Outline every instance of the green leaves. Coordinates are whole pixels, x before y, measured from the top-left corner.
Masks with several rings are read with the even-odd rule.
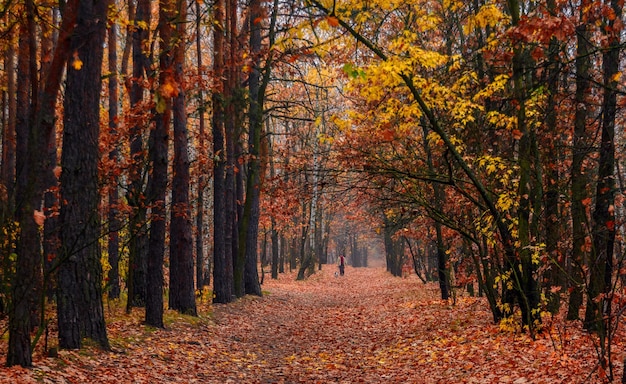
[[[350,63],[346,63],[342,68],[343,71],[349,78],[354,79],[358,78],[365,79],[366,77],[365,71],[361,69],[355,67]]]

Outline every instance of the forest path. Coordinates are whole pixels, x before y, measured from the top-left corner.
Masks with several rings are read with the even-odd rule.
[[[348,268],[344,276],[335,276],[333,266],[325,266],[324,270],[319,271],[305,281],[275,281],[267,280],[263,287],[267,293],[263,299],[247,298],[234,304],[215,308],[216,322],[233,341],[231,348],[235,350],[254,351],[256,364],[251,365],[249,370],[243,370],[239,379],[264,383],[287,382],[381,382],[405,382],[409,379],[399,367],[399,361],[387,361],[389,349],[398,348],[399,344],[414,338],[422,319],[410,305],[416,300],[428,300],[436,294],[434,285],[425,286],[413,278],[404,280],[391,277],[384,269],[364,268]],[[428,320],[421,325],[428,327]],[[386,369],[387,363],[393,369]]]
[[[206,296],[199,300],[199,317],[182,316],[173,311],[166,311],[166,330],[143,326],[143,311],[137,309],[126,315],[122,302],[107,303],[105,307],[109,337],[113,350],[107,353],[89,345],[78,351],[59,351],[57,358],[44,357],[41,341],[36,350],[33,369],[0,367],[0,383],[97,383],[101,384],[222,383],[264,384],[275,383],[446,383],[606,383],[598,374],[592,338],[581,330],[579,323],[568,323],[558,320],[548,324],[552,332],[540,335],[534,342],[526,333],[503,331],[493,323],[485,299],[460,297],[454,303],[438,300],[437,284],[422,284],[416,277],[394,278],[382,268],[347,268],[345,277],[334,277],[335,266],[326,266],[304,281],[295,281],[295,273],[281,274],[278,280],[272,280],[266,275],[263,298],[247,296],[227,305],[211,305]],[[624,326],[613,345],[616,378],[621,377],[625,347]],[[50,346],[57,337],[51,328]],[[4,355],[6,344],[0,344],[0,353]]]
[[[266,275],[263,298],[246,297],[232,304],[213,306],[216,341],[225,352],[223,358],[203,376],[204,382],[225,383],[414,383],[418,384],[443,383],[603,383],[597,374],[593,343],[588,334],[582,333],[579,324],[554,322],[551,334],[540,335],[534,342],[526,333],[503,331],[493,322],[485,298],[458,297],[455,303],[440,300],[438,284],[423,284],[414,274],[407,278],[394,278],[382,268],[347,268],[345,276],[335,276],[336,267],[328,265],[304,281],[295,281],[295,272],[280,275],[278,280],[272,280]],[[615,378],[621,377],[624,346],[620,340],[614,348]]]

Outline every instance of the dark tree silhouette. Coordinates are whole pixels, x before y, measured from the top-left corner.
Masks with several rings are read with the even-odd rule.
[[[101,229],[99,206],[100,201],[98,172],[100,120],[100,90],[102,86],[102,68],[108,1],[83,2],[78,5],[78,17],[70,45],[73,56],[68,62],[64,109],[64,128],[62,156],[60,228],[62,243],[58,273],[57,309],[60,347],[70,349],[80,348],[83,337],[91,338],[104,348],[109,347],[105,323],[102,299],[102,274],[100,241]]]

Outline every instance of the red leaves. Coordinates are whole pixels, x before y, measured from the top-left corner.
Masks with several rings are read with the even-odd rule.
[[[614,231],[615,229],[615,221],[613,220],[609,220],[606,222],[606,226],[609,231]]]
[[[515,41],[522,41],[528,43],[533,42],[548,45],[551,39],[555,38],[560,41],[565,41],[574,33],[575,27],[571,20],[563,16],[560,17],[548,16],[543,15],[542,17],[522,17],[518,25],[510,29],[509,36]]]
[[[544,50],[539,47],[536,47],[532,49],[531,53],[531,57],[536,61],[538,61],[544,57]]]
[[[395,133],[394,130],[390,129],[386,129],[382,131],[381,134],[383,141],[388,142],[390,142],[394,140]]]
[[[45,214],[41,211],[37,210],[34,210],[33,214],[33,218],[37,225],[41,227],[44,225],[45,218]]]

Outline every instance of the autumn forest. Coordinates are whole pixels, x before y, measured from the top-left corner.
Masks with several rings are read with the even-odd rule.
[[[564,382],[624,382],[626,286],[625,134],[624,1],[422,0],[23,0],[0,5],[0,132],[0,351],[7,365],[0,373],[23,381],[53,378],[57,369],[68,382],[89,382],[68,372],[78,366],[105,364],[113,356],[128,354],[133,360],[187,364],[199,355],[213,366],[189,366],[203,382],[385,381],[392,382]],[[471,356],[469,352],[449,352],[460,345],[490,345],[484,351],[500,349],[501,338],[510,338],[509,348],[483,360],[466,360],[462,373],[439,366],[446,356]],[[319,336],[324,327],[338,334],[350,324],[362,362],[354,365],[349,338]],[[533,375],[506,366],[521,358],[537,362]],[[346,276],[335,274],[341,254],[349,261]],[[568,368],[570,377],[544,370],[544,365]],[[485,368],[489,364],[514,373],[491,376]],[[182,363],[172,345],[178,345],[191,358]],[[409,367],[435,373],[428,381]],[[312,355],[299,355],[283,345],[291,345]],[[580,354],[571,358],[568,346]]]

